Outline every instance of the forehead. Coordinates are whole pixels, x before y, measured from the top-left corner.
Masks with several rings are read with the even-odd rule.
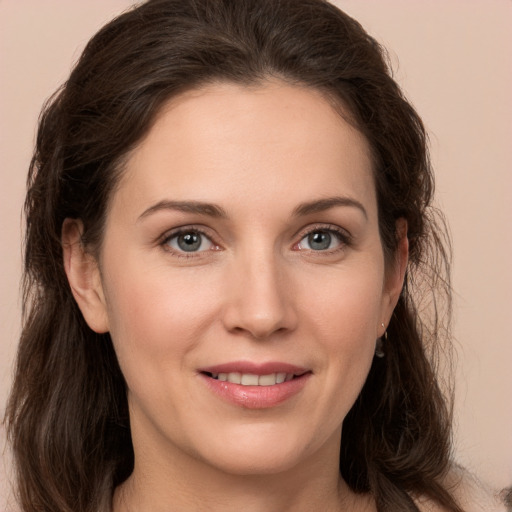
[[[343,118],[339,110],[321,92],[304,87],[294,86],[280,82],[271,82],[252,87],[248,87],[226,83],[214,84],[179,95],[164,105],[146,136],[128,158],[117,195],[132,204],[162,200],[163,195],[182,200],[204,200],[223,203],[228,200],[241,203],[250,199],[250,203],[262,208],[267,204],[276,200],[275,192],[289,191],[281,199],[282,203],[309,200],[313,195],[319,198],[339,193],[353,195],[371,202],[374,198],[373,172],[369,146],[363,135]]]

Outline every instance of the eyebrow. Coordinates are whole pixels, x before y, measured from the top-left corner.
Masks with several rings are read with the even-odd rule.
[[[331,197],[299,204],[294,210],[293,215],[296,216],[303,216],[328,210],[335,207],[354,207],[361,211],[365,218],[368,219],[368,215],[366,210],[360,202],[352,198],[348,197],[334,196],[336,197]]]
[[[227,218],[227,214],[224,209],[214,204],[196,201],[181,201],[163,200],[145,210],[138,218],[139,221],[148,216],[159,211],[166,210],[172,210],[208,216],[216,218]]]
[[[162,200],[144,211],[138,218],[139,221],[159,211],[166,210],[172,210],[203,215],[215,218],[227,218],[228,216],[225,210],[219,206],[214,204],[197,201],[182,201]],[[353,207],[359,209],[367,220],[368,216],[366,210],[360,202],[352,198],[336,196],[312,201],[299,204],[293,211],[293,216],[297,217],[304,216],[325,211],[337,207]]]

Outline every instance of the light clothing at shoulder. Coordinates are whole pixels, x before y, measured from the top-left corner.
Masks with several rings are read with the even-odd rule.
[[[460,505],[465,512],[512,512],[512,509],[507,506],[504,501],[503,493],[482,482],[469,472],[455,465],[447,478],[449,487],[453,493]],[[444,512],[444,509],[430,500],[423,500],[421,499],[416,502],[422,512]]]

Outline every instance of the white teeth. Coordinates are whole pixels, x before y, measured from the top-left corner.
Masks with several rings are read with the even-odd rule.
[[[269,374],[266,375],[244,374],[237,372],[233,372],[229,373],[211,373],[212,378],[217,379],[221,381],[248,386],[269,386],[290,381],[294,378],[294,374],[287,374],[282,372]]]
[[[228,378],[227,380],[231,383],[240,384],[241,382],[241,374],[239,373],[233,372],[228,374]]]
[[[266,386],[275,385],[276,383],[276,374],[274,373],[275,374],[264,375],[260,376],[258,382],[259,386]]]
[[[257,386],[259,382],[258,381],[258,377],[257,375],[249,374],[242,374],[241,377],[241,383],[242,385],[251,386]]]

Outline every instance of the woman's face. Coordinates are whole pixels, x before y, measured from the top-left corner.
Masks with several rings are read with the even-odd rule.
[[[177,97],[166,105],[148,134],[131,155],[109,210],[100,258],[101,284],[98,295],[106,317],[103,330],[109,330],[126,380],[135,453],[154,461],[195,461],[235,474],[279,472],[317,458],[338,457],[342,422],[363,386],[373,360],[376,339],[383,334],[400,290],[400,271],[386,269],[379,235],[376,198],[369,147],[364,137],[346,122],[318,92],[277,82],[251,88],[219,83]]]

